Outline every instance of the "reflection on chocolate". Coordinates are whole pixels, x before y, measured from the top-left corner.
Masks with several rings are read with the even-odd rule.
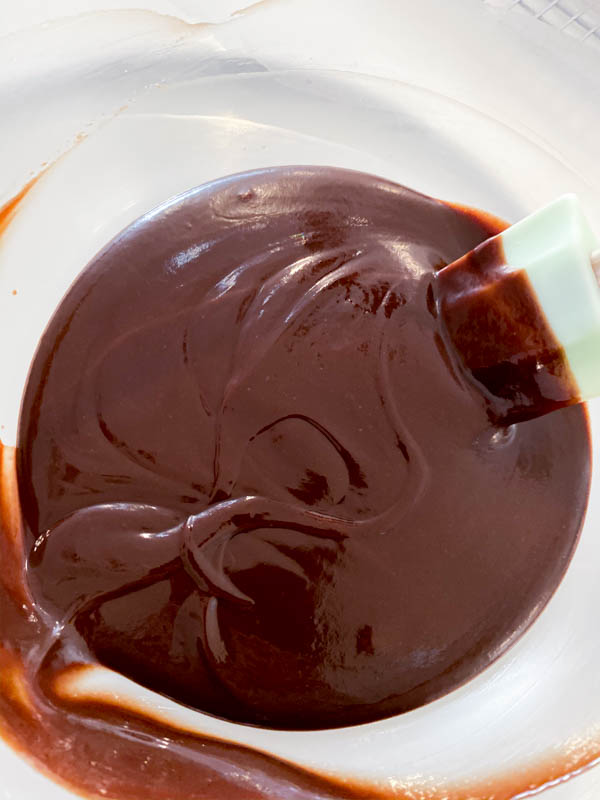
[[[589,478],[589,448],[584,410],[578,406],[500,433],[489,422],[484,401],[460,373],[444,343],[431,288],[436,266],[451,262],[496,231],[475,216],[371,176],[323,168],[285,168],[234,177],[195,191],[136,223],[99,255],[77,280],[43,337],[26,390],[21,420],[18,469],[31,606],[24,618],[6,597],[5,649],[25,668],[39,699],[52,694],[52,678],[68,664],[99,661],[183,703],[231,720],[292,729],[342,726],[389,716],[428,702],[472,677],[503,651],[542,608],[566,569],[584,514]],[[338,786],[234,745],[230,757],[263,787],[252,793],[228,775],[222,743],[171,733],[178,745],[160,757],[178,771],[180,796],[237,799],[249,797],[375,797],[376,792]],[[141,758],[155,750],[161,727],[99,706],[71,707],[67,719],[55,697],[45,727],[68,725],[100,759],[110,735],[119,737],[119,754],[111,769],[111,794],[128,799],[142,796]],[[56,771],[58,760],[46,738],[40,757]],[[134,743],[122,737],[121,721],[140,733]],[[62,775],[84,786],[76,768]]]

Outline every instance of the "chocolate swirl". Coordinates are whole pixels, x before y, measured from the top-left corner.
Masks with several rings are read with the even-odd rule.
[[[542,608],[564,572],[577,538],[586,500],[589,467],[584,413],[576,408],[502,432],[491,427],[482,401],[458,371],[442,342],[430,288],[435,269],[468,251],[492,232],[479,218],[380,179],[321,167],[264,170],[215,182],[166,204],[125,231],[86,268],[65,298],[41,341],[25,395],[20,429],[19,480],[28,549],[27,580],[49,632],[40,658],[103,662],[142,684],[196,708],[234,721],[293,729],[347,726],[389,716],[428,702],[469,679],[499,655]]]

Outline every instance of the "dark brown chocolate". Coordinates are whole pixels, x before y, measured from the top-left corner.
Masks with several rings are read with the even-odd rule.
[[[143,754],[156,755],[152,723],[92,705],[64,709],[52,692],[52,681],[67,665],[99,661],[176,700],[231,720],[291,729],[344,726],[400,713],[440,696],[469,679],[504,651],[545,604],[567,567],[584,514],[589,480],[589,445],[584,409],[573,408],[505,430],[491,426],[483,400],[461,373],[444,343],[433,291],[435,268],[453,261],[496,231],[475,216],[377,178],[325,168],[281,168],[238,176],[195,190],[138,221],[98,256],[77,280],[43,336],[24,395],[17,466],[31,600],[6,612],[5,650],[25,671],[53,725],[71,725],[101,763],[109,736],[119,737],[119,755],[110,768],[114,797],[166,797],[167,787],[149,795],[138,769]],[[172,733],[178,745],[159,762],[176,770],[182,798],[375,797],[376,791],[341,787],[240,747]],[[222,747],[231,747],[230,758],[265,782],[254,794],[227,773]],[[58,772],[47,738],[48,755],[36,755]],[[75,768],[61,775],[83,786]]]

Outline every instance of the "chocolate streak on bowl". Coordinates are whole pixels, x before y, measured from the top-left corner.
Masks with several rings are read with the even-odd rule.
[[[21,190],[18,194],[5,203],[4,205],[0,207],[0,236],[2,235],[16,214],[19,206],[39,179],[42,173],[40,173],[29,181]]]
[[[285,185],[291,199],[299,197],[304,202],[302,217],[296,219],[287,207],[284,214],[271,214],[284,229],[275,231],[279,236],[272,237],[273,230],[266,230],[258,245],[257,257],[264,253],[268,242],[275,243],[272,255],[278,254],[277,243],[292,246],[287,242],[285,224],[301,236],[293,241],[295,248],[305,248],[309,257],[319,256],[309,267],[316,267],[316,273],[300,275],[300,279],[307,278],[303,292],[310,296],[305,310],[313,314],[325,310],[334,321],[338,315],[337,338],[333,339],[323,329],[321,346],[337,344],[338,350],[328,362],[329,373],[336,374],[337,363],[351,367],[347,373],[342,372],[342,384],[348,390],[362,382],[367,386],[372,376],[378,376],[381,353],[385,354],[386,369],[395,361],[393,382],[387,373],[387,388],[391,386],[407,405],[403,407],[404,416],[398,417],[380,400],[359,415],[347,405],[336,403],[327,411],[328,425],[321,425],[321,435],[332,445],[344,464],[350,488],[354,487],[355,499],[367,505],[367,513],[358,506],[349,516],[339,516],[337,525],[331,525],[332,507],[344,501],[345,496],[336,502],[317,488],[323,484],[322,478],[328,477],[312,471],[314,474],[305,471],[309,482],[303,481],[282,487],[294,499],[292,501],[280,492],[272,499],[277,503],[295,504],[298,502],[312,507],[302,511],[325,537],[343,554],[351,552],[350,565],[355,571],[358,563],[364,562],[365,542],[369,544],[369,530],[352,558],[353,536],[345,528],[353,512],[372,522],[373,510],[368,505],[377,500],[377,494],[370,496],[368,489],[373,469],[378,466],[389,471],[389,466],[381,462],[388,442],[375,436],[376,441],[384,441],[374,456],[364,446],[357,448],[354,440],[360,419],[364,419],[378,435],[386,431],[392,445],[402,456],[400,463],[415,465],[418,480],[416,483],[408,470],[405,474],[406,484],[410,488],[408,504],[428,493],[427,481],[423,481],[423,450],[417,446],[410,434],[413,428],[419,429],[420,438],[428,435],[425,465],[438,476],[436,498],[438,505],[451,501],[451,505],[441,509],[444,519],[461,514],[460,503],[455,502],[464,497],[464,480],[467,475],[473,494],[468,499],[469,509],[464,522],[471,518],[473,502],[489,506],[489,495],[482,484],[481,474],[490,468],[495,482],[503,482],[503,469],[518,484],[516,501],[508,503],[503,495],[503,505],[524,508],[525,518],[530,512],[526,509],[533,489],[534,500],[527,528],[534,531],[535,569],[540,571],[540,548],[552,551],[553,557],[547,562],[541,559],[549,568],[533,592],[526,593],[528,599],[521,609],[508,614],[509,619],[502,620],[498,631],[504,642],[507,631],[520,632],[518,617],[527,618],[533,601],[537,611],[542,607],[563,573],[574,548],[587,494],[587,478],[589,473],[589,446],[583,409],[570,409],[556,416],[551,425],[542,419],[518,428],[511,437],[503,437],[500,443],[490,426],[481,399],[458,376],[437,332],[437,321],[431,296],[431,278],[436,264],[448,263],[496,231],[490,229],[477,216],[462,214],[438,202],[420,196],[383,181],[337,170],[277,170],[247,176],[220,183],[215,190],[193,193],[182,203],[188,211],[181,216],[172,203],[154,217],[149,217],[103,253],[101,269],[87,274],[112,276],[110,268],[111,253],[118,258],[120,245],[130,248],[129,256],[135,255],[137,233],[141,234],[142,244],[139,261],[131,258],[126,262],[140,267],[153,259],[158,268],[157,278],[164,278],[162,264],[175,264],[178,277],[171,280],[181,280],[179,270],[204,252],[202,247],[206,240],[204,225],[207,221],[223,226],[226,234],[241,235],[242,248],[239,241],[233,242],[232,251],[238,254],[254,243],[252,237],[269,226],[269,215],[261,215],[260,203],[265,201],[274,203],[275,212],[281,199],[281,186]],[[34,377],[33,390],[24,406],[25,437],[22,426],[21,476],[20,489],[25,500],[26,548],[30,555],[35,602],[20,611],[7,592],[3,600],[7,614],[1,615],[8,620],[1,633],[5,639],[5,663],[7,665],[7,690],[3,700],[5,710],[13,703],[13,716],[6,714],[7,735],[23,750],[38,758],[55,774],[89,792],[97,794],[99,787],[116,797],[169,797],[173,791],[173,770],[176,770],[183,798],[244,798],[268,797],[270,789],[265,782],[271,781],[272,793],[279,798],[291,795],[312,798],[370,798],[380,795],[373,787],[352,787],[317,777],[277,760],[233,744],[216,742],[214,739],[177,733],[172,727],[163,726],[140,715],[129,714],[101,703],[69,702],[54,692],[55,678],[78,661],[83,664],[94,662],[94,628],[79,624],[78,618],[92,610],[94,614],[101,606],[94,609],[78,607],[71,617],[64,617],[64,612],[73,610],[69,604],[64,607],[62,620],[67,623],[62,632],[67,634],[50,641],[50,625],[65,598],[55,597],[50,604],[44,602],[58,575],[51,570],[44,588],[43,565],[57,563],[48,545],[53,537],[45,535],[44,530],[62,528],[70,545],[75,545],[75,555],[85,557],[86,554],[76,552],[82,539],[64,526],[64,520],[77,521],[77,512],[85,509],[85,500],[81,500],[80,487],[74,486],[82,470],[61,472],[61,488],[49,505],[43,492],[38,491],[46,479],[42,472],[37,471],[34,489],[29,481],[31,470],[28,468],[36,459],[31,460],[31,447],[39,432],[39,421],[43,417],[43,394],[48,385],[48,374],[42,366],[43,381],[38,385]],[[303,712],[306,697],[289,685],[283,687],[288,692],[283,716],[278,710],[278,702],[270,703],[267,696],[268,718],[263,724],[280,724],[282,727],[317,727],[332,723],[345,724],[397,712],[435,697],[465,680],[499,654],[493,644],[485,640],[464,663],[459,660],[459,669],[451,671],[450,678],[427,687],[428,689],[407,702],[401,693],[390,703],[373,702],[373,689],[367,686],[361,709],[339,701],[324,708],[310,708],[311,718],[299,716]],[[204,587],[200,595],[225,603],[226,621],[235,630],[243,616],[235,618],[240,609],[246,611],[248,598],[264,583],[260,569],[252,582],[252,567],[246,567],[246,581],[239,580],[245,570],[210,570],[211,565],[197,550],[190,550],[195,561],[194,569],[201,569]],[[378,644],[381,625],[385,618],[374,615],[375,624],[369,626],[369,618],[356,629],[354,657],[367,656],[364,674],[369,675],[371,663],[388,679],[378,660],[393,643],[395,637],[386,638],[386,647],[380,652]],[[495,549],[509,535],[512,519],[503,519],[500,507],[492,520],[485,521],[497,533],[485,540],[492,549],[492,562],[501,564],[508,578],[516,578],[518,591],[520,578],[514,571],[514,546],[509,544],[508,554],[503,559]],[[66,339],[80,305],[67,304],[66,321],[59,313],[44,338],[53,355],[49,362],[38,354],[37,363],[51,367],[57,353],[60,361],[60,348]],[[225,483],[225,488],[217,486],[223,477],[217,469],[207,508],[229,502],[247,503],[248,487],[242,484],[242,494],[236,493],[235,480]],[[371,540],[376,564],[379,556],[381,563],[397,565],[401,572],[405,563],[388,549],[403,545],[399,535]],[[135,663],[127,663],[122,658],[126,654],[121,638],[121,671],[184,702],[190,699],[178,696],[178,688],[173,681],[166,689],[156,682],[152,676],[140,675]],[[328,276],[333,269],[343,273],[324,283],[336,290],[331,301],[343,307],[310,305],[315,298],[309,294],[316,281]],[[356,253],[362,237],[367,255],[359,273],[350,272],[351,281],[337,281],[337,277],[347,278],[344,261],[339,262],[341,249]],[[221,709],[209,709],[226,717],[258,721],[257,717],[248,717],[249,712],[260,714],[260,708],[244,699],[237,706],[230,702]],[[198,514],[182,514],[189,502],[181,493],[173,495],[171,504],[161,504],[171,510],[169,513],[180,516],[187,531],[193,533]],[[428,544],[425,542],[425,552],[429,554],[429,562],[442,550],[445,560],[457,569],[457,560],[453,561],[449,541],[436,541],[436,531],[427,531],[435,538]],[[257,283],[248,286],[247,296],[242,292],[237,297],[239,307],[233,318],[239,324],[249,312],[255,299]],[[178,246],[166,261],[159,248],[170,239],[164,235],[164,225],[173,230],[177,244],[181,244],[179,236],[186,235],[195,241],[186,242],[181,250]],[[241,764],[258,778],[249,795],[247,785],[236,784],[234,787],[230,773],[233,764],[238,771]],[[454,486],[448,473],[447,453],[440,456],[440,440],[445,440],[449,453],[460,461],[455,466],[468,468],[459,470],[461,480]],[[351,573],[352,607],[361,611],[363,598],[357,587],[364,586],[366,591],[369,579],[366,571],[362,580],[353,580],[361,575]],[[258,281],[258,287],[275,274],[267,299],[281,294],[281,287],[286,285],[277,272],[282,265],[277,266],[276,259],[270,267],[276,272],[265,275]],[[300,344],[288,339],[288,344],[297,345],[301,354],[311,341],[311,330],[303,331],[301,324],[293,329]],[[115,437],[106,422],[97,416],[100,433],[115,447],[122,450],[123,440]],[[290,561],[269,555],[259,566],[270,563],[271,568],[285,572],[293,568]],[[138,447],[135,462],[161,465],[154,451]],[[84,381],[87,368],[75,368],[76,361],[64,362],[71,372],[61,374],[71,379]],[[459,561],[463,564],[474,541],[482,542],[479,528],[470,530],[475,539],[457,542],[466,547]],[[299,547],[297,538],[292,540],[299,551],[320,562],[323,560],[318,548]],[[212,409],[201,391],[196,395],[196,405],[210,419]],[[143,242],[148,222],[163,226],[163,231],[153,241],[150,229],[150,239]],[[21,725],[19,737],[16,722],[25,718],[27,707],[35,709],[35,723]],[[383,350],[381,330],[393,325],[394,341],[388,342]],[[256,352],[251,348],[240,364],[256,366]],[[417,348],[416,353],[402,352],[402,359],[393,351],[408,344]],[[548,529],[558,525],[565,538],[557,540],[556,537],[548,536]],[[82,776],[82,764],[87,764],[92,750],[98,756],[90,760],[96,764]],[[157,774],[148,772],[141,765],[147,756],[153,762]],[[404,238],[397,232],[401,225],[409,225],[413,237]],[[332,434],[333,426],[344,427],[345,421],[347,429],[343,438]],[[264,425],[255,430],[249,441],[271,429],[271,425]],[[405,441],[397,434],[408,416],[413,424],[404,430]],[[73,758],[50,743],[69,741],[69,746],[61,749],[73,753]],[[168,739],[168,752],[157,752],[162,736]],[[189,359],[190,342],[184,337],[181,352]],[[178,518],[171,520],[167,514],[161,524],[168,520],[171,524],[169,531],[182,524]],[[128,501],[119,491],[109,499],[114,503]],[[144,502],[144,487],[138,488],[134,503]],[[261,630],[262,640],[259,639],[259,654],[265,644],[272,644]],[[96,281],[75,284],[92,292]],[[57,421],[54,412],[60,416],[60,403],[52,407],[50,419]],[[291,253],[283,252],[284,271],[295,259],[286,258]],[[265,529],[269,520],[263,510],[258,520]],[[371,241],[364,242],[365,229],[371,226],[370,234],[376,233]],[[290,508],[286,520],[298,534],[298,524],[290,517]],[[310,349],[303,359],[299,357],[299,364],[311,364]],[[315,496],[321,504],[320,515],[313,512]],[[110,745],[111,737],[120,739],[118,752]],[[425,797],[449,796],[425,789]],[[369,217],[375,207],[381,216],[374,223]],[[156,319],[153,313],[142,313],[140,321]],[[218,329],[222,339],[230,328],[221,324]],[[148,364],[136,379],[147,380]],[[336,576],[343,586],[344,560],[341,560],[341,574]],[[215,773],[214,765],[207,764],[211,759],[221,759]],[[88,755],[82,760],[82,752],[78,750],[80,740]],[[359,463],[351,454],[360,451],[363,463]],[[91,654],[80,638],[81,633],[92,648]],[[264,472],[251,463],[256,478]],[[463,526],[458,526],[452,538],[453,545]],[[293,545],[285,555],[298,557]],[[264,271],[265,265],[258,258],[253,263]],[[169,446],[174,437],[167,436],[161,444]],[[447,496],[440,496],[440,486],[446,484]],[[207,692],[199,707],[205,706],[205,700],[213,701]],[[548,512],[549,519],[539,520],[540,512]],[[275,701],[281,686],[272,686]],[[484,582],[467,583],[468,587],[484,586]],[[136,312],[141,310],[126,302],[125,307]],[[406,515],[391,516],[392,524]],[[278,442],[276,438],[268,445],[276,450]],[[292,419],[301,419],[307,416],[297,412]],[[385,490],[389,476],[381,475]],[[406,575],[395,576],[400,586]],[[302,566],[310,571],[310,559],[308,565],[305,557]],[[219,346],[219,337],[212,336],[215,347]],[[258,455],[268,460],[270,450]],[[433,420],[428,417],[434,399]],[[383,405],[385,421],[378,418]],[[393,595],[394,581],[386,587]],[[242,666],[253,670],[252,660]],[[381,489],[381,481],[374,480],[374,487]],[[328,516],[327,526],[323,526],[323,513]],[[207,288],[201,288],[200,297],[206,296]],[[461,624],[458,617],[451,618],[453,624]],[[335,670],[330,670],[335,690]],[[249,537],[247,528],[243,530],[246,543]],[[59,563],[66,550],[58,551]],[[194,254],[187,262],[182,254]],[[576,475],[575,484],[564,487]],[[89,529],[89,518],[84,520],[84,528]],[[283,366],[290,360],[289,354],[282,361]],[[264,669],[264,662],[258,661],[258,669]],[[275,324],[281,311],[276,307]],[[380,349],[368,347],[375,341]],[[98,361],[90,360],[93,371]],[[419,368],[406,370],[406,360],[410,366]],[[461,450],[473,450],[467,457]],[[570,514],[566,510],[575,498]],[[130,314],[122,319],[129,325]],[[452,428],[449,420],[460,423]],[[22,712],[16,715],[14,703]],[[132,743],[132,731],[136,740],[135,748]],[[60,506],[61,514],[52,517]],[[277,470],[268,470],[276,478]],[[452,585],[456,583],[458,575],[453,576]],[[360,686],[360,668],[356,672]],[[228,763],[224,752],[232,756]],[[180,782],[189,779],[189,787]],[[328,486],[337,484],[335,481],[327,481]],[[194,231],[194,224],[198,221],[199,229]],[[344,622],[344,615],[334,623]],[[110,665],[111,658],[101,658]],[[153,527],[146,528],[152,537]],[[352,337],[360,333],[360,341]],[[394,608],[402,607],[394,600]],[[326,250],[330,263],[323,256]],[[178,304],[168,304],[170,310]],[[444,404],[439,403],[439,398],[444,397]],[[255,513],[252,503],[248,509]],[[300,315],[299,323],[306,324]],[[305,404],[310,402],[310,397],[304,399]],[[369,368],[369,360],[376,366]],[[452,412],[461,412],[454,418]],[[308,218],[307,211],[315,214]],[[424,508],[427,516],[431,509]],[[198,349],[198,342],[191,342]],[[389,494],[389,487],[382,495]],[[401,797],[396,791],[392,796]],[[252,369],[246,375],[252,377]],[[489,574],[485,582],[489,586]],[[32,729],[38,727],[38,735]],[[466,458],[464,465],[459,459]],[[300,270],[292,271],[295,276]],[[159,485],[152,479],[153,486]],[[255,340],[260,345],[261,338]],[[411,359],[418,356],[415,363]]]

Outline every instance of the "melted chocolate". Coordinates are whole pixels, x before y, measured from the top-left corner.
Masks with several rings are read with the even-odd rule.
[[[94,793],[99,785],[117,798],[171,797],[176,773],[178,796],[189,798],[377,797],[377,790],[341,786],[242,747],[186,735],[103,705],[67,703],[52,692],[55,677],[71,665],[99,661],[176,700],[230,719],[285,728],[312,728],[353,724],[405,711],[451,690],[494,660],[540,611],[567,567],[583,517],[589,479],[589,448],[584,409],[576,407],[505,430],[492,427],[482,398],[456,367],[444,344],[433,292],[434,272],[497,231],[476,217],[374,177],[320,168],[286,168],[233,177],[190,193],[136,223],[100,254],[75,283],[45,333],[32,368],[22,410],[17,470],[24,524],[23,541],[1,537],[4,561],[14,565],[3,577],[0,711],[12,740],[65,780]],[[28,556],[25,585],[18,581],[23,549]],[[83,753],[96,765],[85,774],[77,765]],[[69,756],[59,743],[70,740]]]
[[[432,700],[472,677],[501,652],[554,590],[574,547],[586,499],[588,453],[581,411],[519,428],[497,446],[482,403],[453,370],[428,299],[435,265],[455,258],[488,234],[476,222],[437,202],[373,178],[321,169],[264,171],[215,183],[185,196],[132,226],[95,259],[74,284],[42,339],[25,393],[20,434],[19,482],[28,550],[28,581],[37,603],[66,628],[57,647],[86,641],[80,658],[95,658],[142,684],[196,708],[235,721],[286,728],[321,728],[354,724],[397,714]]]

